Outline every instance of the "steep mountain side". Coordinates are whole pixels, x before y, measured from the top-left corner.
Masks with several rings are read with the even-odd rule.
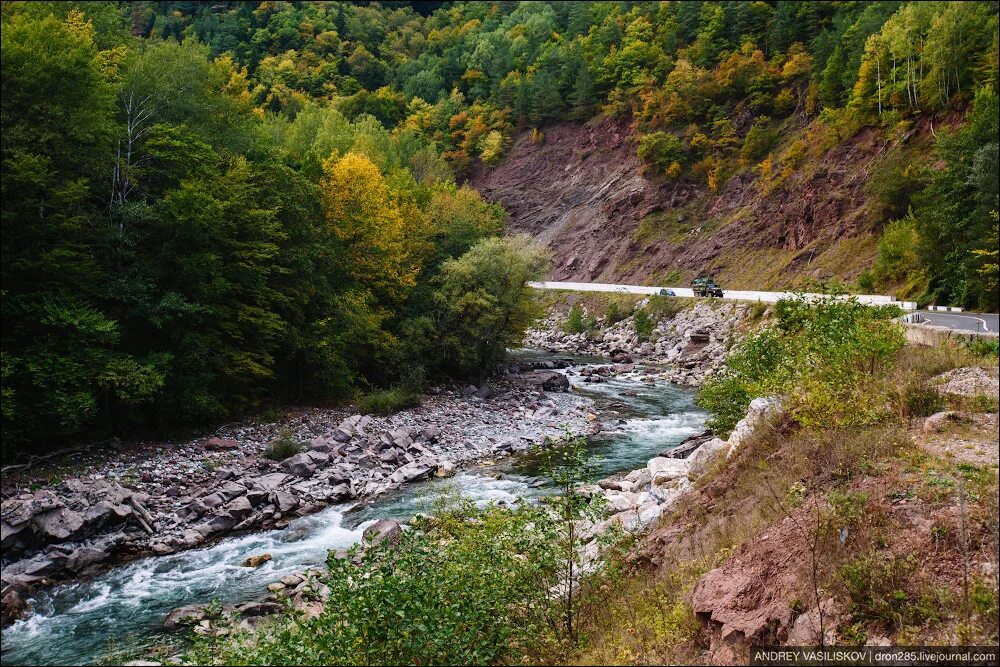
[[[926,155],[931,140],[930,121],[920,122],[900,137],[888,137],[880,129],[867,127],[829,150],[803,156],[778,185],[751,166],[741,170],[715,191],[686,179],[671,180],[649,176],[636,154],[636,139],[627,120],[604,118],[592,123],[562,123],[546,129],[542,144],[534,143],[529,133],[518,139],[503,164],[476,172],[470,181],[486,198],[499,202],[509,211],[511,233],[527,233],[548,246],[553,254],[552,278],[590,281],[659,282],[681,281],[701,272],[713,272],[733,288],[795,286],[809,279],[852,280],[874,260],[881,221],[865,185],[869,172],[892,150],[915,159]],[[791,119],[781,134],[788,138],[772,155],[789,154],[793,137],[804,136],[814,128]]]

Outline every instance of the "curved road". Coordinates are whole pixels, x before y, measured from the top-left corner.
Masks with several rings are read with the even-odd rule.
[[[919,316],[919,321],[931,325],[944,327],[955,330],[986,332],[997,333],[1000,329],[1000,315],[993,313],[955,313],[924,311],[919,311],[914,314]]]

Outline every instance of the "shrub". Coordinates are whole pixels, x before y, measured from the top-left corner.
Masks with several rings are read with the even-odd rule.
[[[378,665],[433,664],[509,664],[547,641],[551,634],[545,619],[554,606],[549,590],[558,580],[558,555],[536,526],[549,520],[544,512],[532,503],[515,510],[492,507],[480,512],[467,505],[436,516],[432,530],[428,523],[404,532],[395,547],[385,541],[360,553],[356,547],[348,558],[329,557],[328,570],[318,580],[331,591],[319,615],[310,619],[294,612],[281,615],[256,632],[233,632],[228,638],[198,640],[188,657],[192,664],[355,664]]]
[[[919,167],[913,164],[909,156],[900,151],[894,151],[884,158],[872,172],[865,185],[866,190],[872,198],[873,212],[878,220],[898,219],[905,216],[910,206],[912,197],[922,186]]]
[[[660,173],[667,173],[673,164],[678,163],[678,173],[681,166],[685,161],[684,149],[680,139],[671,133],[659,131],[654,133],[642,136],[640,140],[637,153],[640,160],[655,167]]]
[[[770,152],[777,142],[778,138],[777,132],[770,127],[770,118],[763,116],[756,120],[746,136],[740,152],[740,159],[745,164],[758,162]]]
[[[1000,356],[1000,339],[996,338],[986,338],[979,337],[968,340],[963,343],[964,347],[976,356],[995,357]]]
[[[694,303],[692,299],[688,299],[673,297],[666,297],[658,295],[654,295],[649,298],[645,309],[655,321],[671,318],[675,316],[686,308],[690,307]],[[674,281],[668,280],[662,280],[660,284],[665,283],[676,282],[679,278]]]
[[[567,333],[583,333],[587,328],[584,323],[583,310],[579,304],[573,304],[569,312],[564,328]]]
[[[304,445],[293,438],[290,430],[284,430],[277,438],[268,443],[264,451],[263,456],[269,459],[277,461],[281,461],[304,450]]]
[[[923,271],[923,265],[917,250],[919,240],[914,221],[910,216],[893,222],[886,226],[878,247],[878,256],[872,270],[872,277],[876,283],[886,285],[910,282],[921,278]]]
[[[610,301],[607,306],[604,321],[605,326],[609,327],[623,320],[629,316],[629,313],[623,310],[616,301]]]
[[[872,553],[847,562],[839,570],[839,577],[845,588],[849,602],[849,610],[856,621],[873,621],[883,624],[887,630],[892,630],[904,624],[925,620],[928,614],[922,605],[915,604],[917,598],[907,590],[910,580],[918,565],[917,558],[912,554],[901,556]]]
[[[633,315],[633,321],[635,330],[640,341],[644,342],[649,340],[654,329],[655,323],[645,309],[638,309]]]
[[[798,422],[806,426],[836,427],[876,423],[887,411],[874,384],[876,372],[888,367],[906,341],[900,325],[891,319],[898,315],[898,308],[869,307],[856,302],[829,296],[814,301],[801,298],[782,300],[776,306],[776,324],[765,327],[747,337],[741,345],[727,356],[726,370],[705,383],[699,393],[698,403],[715,414],[710,426],[726,434],[741,417],[753,397],[768,395],[786,395],[787,407]]]
[[[900,387],[900,405],[902,416],[907,417],[926,417],[941,411],[945,406],[944,399],[940,393],[919,378],[912,376]]]
[[[391,389],[373,392],[364,396],[357,401],[357,409],[363,414],[389,415],[404,409],[420,405],[422,397],[419,393],[403,387],[398,387]]]

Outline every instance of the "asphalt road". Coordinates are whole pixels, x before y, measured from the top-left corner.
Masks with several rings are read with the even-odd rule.
[[[987,313],[953,313],[922,311],[917,311],[922,321],[935,326],[941,326],[956,330],[981,331],[996,332],[1000,331],[1000,315]]]
[[[543,289],[642,294],[650,295],[659,293],[661,288],[672,290],[677,297],[693,297],[692,288],[686,287],[621,285],[614,284],[546,281],[529,283],[532,287]],[[774,303],[781,299],[794,297],[795,293],[789,292],[772,292],[760,291],[728,290],[724,288],[724,295],[722,299],[756,301],[770,303]],[[906,305],[897,301],[890,296],[880,295],[854,295],[859,302],[875,305],[895,304],[907,309]],[[909,309],[915,307],[910,304]]]

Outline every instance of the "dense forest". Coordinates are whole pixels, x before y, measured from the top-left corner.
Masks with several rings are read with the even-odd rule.
[[[480,376],[490,371],[532,316],[522,283],[544,272],[545,256],[519,240],[502,240],[505,212],[461,184],[472,168],[500,163],[515,134],[528,131],[542,142],[546,123],[610,114],[633,119],[638,154],[657,178],[689,179],[713,190],[739,170],[754,169],[761,179],[778,180],[811,150],[827,150],[869,124],[903,136],[920,117],[939,119],[934,160],[924,168],[889,162],[871,177],[887,223],[878,261],[864,279],[870,288],[911,281],[924,299],[997,309],[998,7],[996,2],[496,2],[468,3],[224,2],[5,2],[2,6],[2,410],[4,441],[36,443],[144,428],[196,424],[245,414],[275,400],[329,400],[372,387],[418,388],[430,378]],[[795,113],[819,122],[780,156],[773,153],[779,122]]]

